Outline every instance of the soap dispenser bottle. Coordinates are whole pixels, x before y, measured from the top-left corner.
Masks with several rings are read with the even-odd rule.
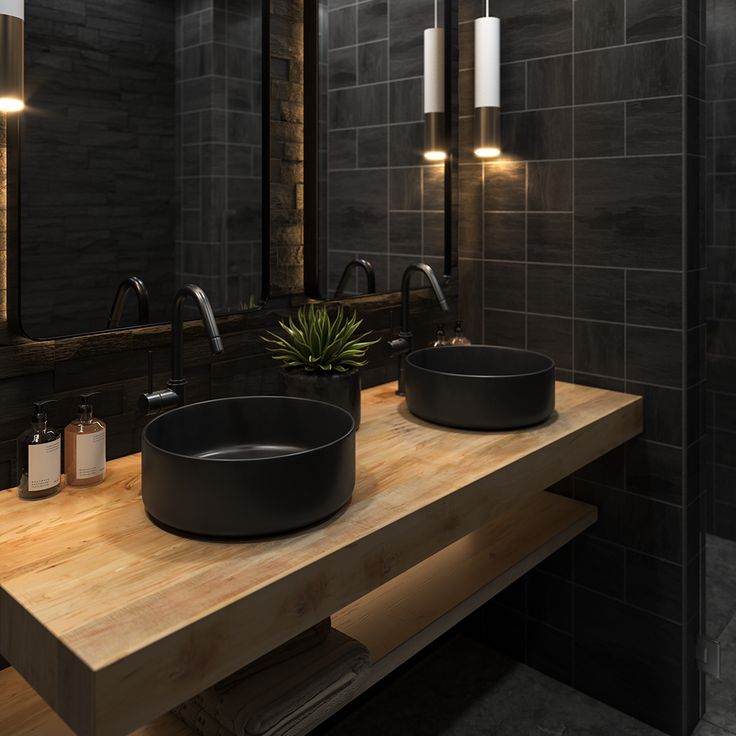
[[[67,484],[71,486],[92,486],[100,483],[104,480],[106,471],[106,426],[103,421],[94,417],[91,398],[100,392],[81,394],[78,410],[78,417],[67,425],[64,435],[65,445],[65,467]]]
[[[471,345],[471,341],[465,336],[462,327],[461,322],[457,320],[455,330],[455,334],[450,343],[453,346],[466,346]]]
[[[48,417],[45,406],[54,401],[54,399],[35,403],[30,429],[21,434],[17,441],[19,482],[18,495],[26,499],[40,499],[49,497],[61,490],[61,434],[48,426]]]

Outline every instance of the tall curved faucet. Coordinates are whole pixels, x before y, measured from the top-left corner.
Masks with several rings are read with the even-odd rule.
[[[224,349],[215,317],[209,299],[199,285],[189,284],[180,288],[174,298],[172,319],[171,376],[165,389],[144,393],[140,399],[140,407],[144,414],[186,404],[186,381],[183,371],[183,361],[184,305],[188,297],[194,301],[198,309],[206,332],[210,342],[210,347],[213,354],[221,354]]]
[[[138,307],[138,325],[144,325],[149,323],[149,296],[148,291],[142,279],[136,276],[130,276],[122,281],[118,286],[109,317],[107,325],[108,329],[119,327],[123,315],[125,303],[128,293],[132,292],[136,295]]]
[[[349,275],[352,270],[359,268],[365,271],[367,279],[366,293],[371,294],[376,294],[376,284],[375,271],[371,262],[362,258],[356,258],[347,263],[339,281],[333,298],[338,299],[343,296]]]
[[[427,279],[443,311],[448,312],[449,308],[445,296],[433,270],[430,266],[424,263],[416,263],[408,266],[403,273],[401,288],[401,320],[402,326],[398,338],[390,341],[389,346],[398,356],[398,386],[396,394],[400,396],[405,396],[405,356],[412,351],[413,336],[409,324],[411,279],[414,273],[422,273]]]

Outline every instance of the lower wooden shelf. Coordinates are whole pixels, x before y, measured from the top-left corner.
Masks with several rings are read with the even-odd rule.
[[[365,644],[369,649],[373,666],[362,686],[362,693],[494,596],[594,523],[598,517],[596,507],[547,492],[542,492],[525,498],[505,513],[333,615],[332,626]],[[74,736],[72,732],[15,671],[8,669],[0,673],[0,735],[17,736]],[[134,732],[136,736],[191,736],[192,731],[172,716],[168,715]]]
[[[553,493],[541,492],[525,499],[504,514],[333,615],[332,622],[334,627],[365,644],[370,651],[373,667],[363,687],[363,692],[388,674],[597,521],[597,508]]]

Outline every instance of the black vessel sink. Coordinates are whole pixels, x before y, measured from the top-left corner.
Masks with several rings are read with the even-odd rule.
[[[258,536],[282,533],[313,524],[332,515],[349,501],[355,484],[355,423],[347,411],[319,401],[285,397],[241,397],[209,401],[178,408],[156,418],[144,429],[142,441],[142,495],[146,510],[153,519],[167,527],[193,534],[212,536]]]
[[[409,410],[418,417],[437,424],[467,429],[496,430],[520,428],[543,422],[553,413],[555,404],[555,368],[553,360],[542,354],[521,350],[492,346],[461,346],[421,349],[410,354],[406,361],[406,399]]]

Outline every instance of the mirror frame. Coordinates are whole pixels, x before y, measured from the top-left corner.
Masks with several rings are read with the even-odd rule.
[[[45,342],[88,335],[97,335],[170,325],[170,321],[128,325],[113,328],[45,337],[35,337],[27,333],[23,325],[21,296],[22,290],[21,256],[22,242],[20,185],[22,172],[22,114],[6,115],[6,153],[7,157],[6,196],[6,210],[7,254],[6,266],[7,322],[12,333],[34,342]],[[261,235],[262,239],[261,256],[261,292],[259,306],[254,310],[233,311],[220,316],[225,317],[254,313],[266,307],[271,296],[271,266],[270,262],[271,220],[271,168],[270,164],[272,146],[270,105],[272,77],[271,70],[271,0],[265,0],[261,3],[262,81],[262,92],[261,96],[262,112],[261,128],[262,138],[261,187]]]
[[[304,211],[304,291],[308,298],[323,301],[332,301],[333,297],[323,295],[320,290],[319,209],[319,98],[320,91],[319,68],[319,1],[304,3]],[[457,221],[458,129],[456,112],[458,108],[458,47],[457,42],[458,0],[444,0],[444,28],[451,29],[445,35],[445,132],[449,147],[448,157],[445,163],[445,231],[444,282],[448,283],[457,267],[458,259],[457,252]],[[367,295],[359,295],[339,300],[359,299]],[[394,290],[377,293],[394,294],[398,292]]]

